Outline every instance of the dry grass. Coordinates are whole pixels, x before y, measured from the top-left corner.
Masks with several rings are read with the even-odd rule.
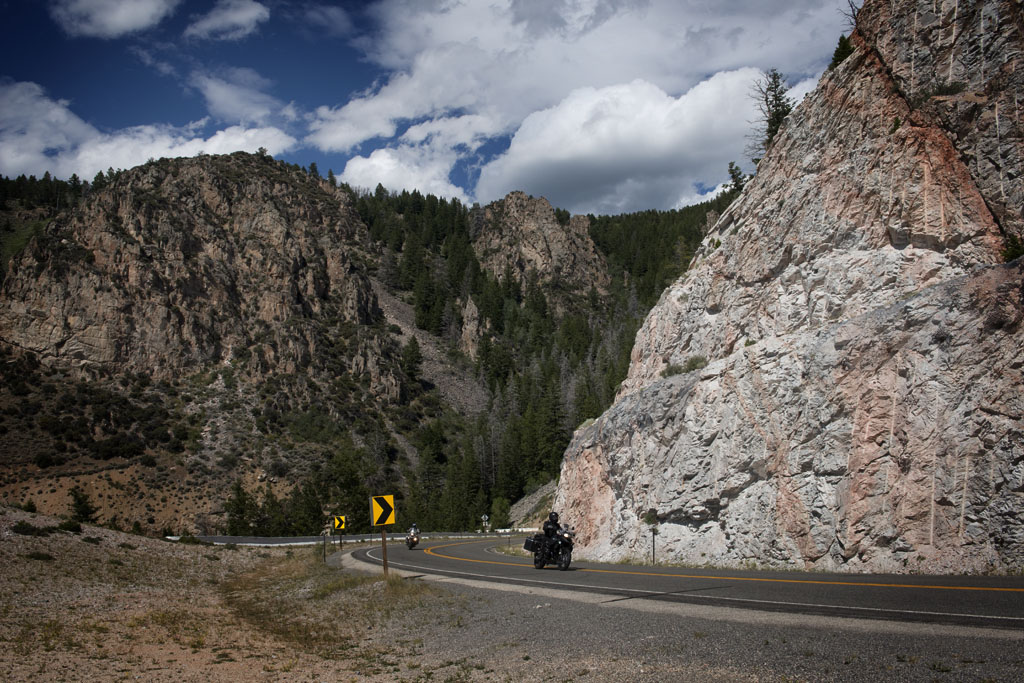
[[[388,581],[381,576],[339,572],[322,564],[314,552],[302,550],[268,562],[221,585],[224,600],[240,618],[301,650],[324,658],[338,659],[361,647],[368,648],[375,655],[386,654],[389,648],[366,635],[394,620],[424,622],[417,614],[438,604],[443,595],[438,589],[421,582],[404,580],[393,575]]]
[[[87,526],[78,534],[57,529],[60,520],[0,507],[0,681],[103,680],[210,681],[261,680],[271,681],[313,677],[334,680],[395,680],[396,676],[419,678],[436,668],[420,661],[408,669],[402,661],[417,650],[417,630],[452,618],[453,598],[421,582],[344,572],[324,566],[318,554],[308,549],[280,550],[183,545]]]

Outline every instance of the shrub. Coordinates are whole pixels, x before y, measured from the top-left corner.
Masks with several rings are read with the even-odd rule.
[[[707,367],[708,362],[706,358],[698,355],[699,356],[693,356],[688,359],[683,369],[684,372],[689,372]]]
[[[82,529],[80,522],[73,520],[66,520],[57,527],[60,530],[76,534],[81,533]]]
[[[949,96],[958,94],[964,91],[967,87],[966,83],[956,81],[949,83],[936,86],[932,92],[932,96],[935,97]]]
[[[683,367],[677,364],[670,364],[663,369],[661,373],[661,377],[668,377],[684,373]]]
[[[55,558],[50,554],[38,551],[33,551],[23,556],[29,559],[45,561],[54,561]]]
[[[180,536],[178,542],[182,544],[195,545],[200,545],[211,546],[214,544],[209,542],[201,540],[190,534]]]
[[[12,532],[20,535],[33,536],[46,536],[51,533],[51,529],[37,527],[23,520],[13,525]]]
[[[142,455],[144,451],[144,445],[138,437],[128,434],[121,434],[110,438],[90,443],[89,449],[95,457],[104,460],[108,460],[116,457],[131,458]]]

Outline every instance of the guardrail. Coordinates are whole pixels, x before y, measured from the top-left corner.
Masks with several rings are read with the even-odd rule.
[[[221,536],[195,536],[194,538],[200,541],[217,545],[241,545],[262,547],[315,545],[324,543],[324,535],[316,536],[290,537]],[[518,528],[514,529],[497,530],[492,532],[420,532],[421,541],[433,538],[458,539],[479,539],[483,538],[506,539],[511,536],[527,533],[537,533],[537,529]],[[380,532],[371,534],[333,535],[327,537],[331,544],[376,541],[381,538]],[[403,542],[407,532],[387,532],[388,541]],[[180,536],[166,536],[167,540],[175,541],[180,540]]]

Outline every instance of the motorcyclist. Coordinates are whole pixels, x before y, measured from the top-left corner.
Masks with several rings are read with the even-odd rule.
[[[418,527],[416,523],[414,523],[408,531],[408,535],[410,536],[419,535],[419,531]]]
[[[553,511],[549,515],[548,520],[545,521],[543,525],[543,532],[546,538],[546,542],[549,549],[553,549],[556,542],[557,533],[562,529],[559,523],[559,517],[557,513]]]

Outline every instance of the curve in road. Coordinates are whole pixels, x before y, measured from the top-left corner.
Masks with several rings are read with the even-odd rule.
[[[552,567],[537,572],[529,558],[499,555],[495,539],[450,542],[435,542],[410,551],[401,545],[389,553],[389,566],[409,571],[518,585],[600,593],[609,603],[640,598],[652,600],[737,607],[767,611],[1024,630],[1024,578],[1000,576],[937,576],[797,574],[793,572],[731,571],[661,567],[631,568],[627,566],[577,562],[565,573]],[[355,550],[356,559],[381,564],[380,547]]]

